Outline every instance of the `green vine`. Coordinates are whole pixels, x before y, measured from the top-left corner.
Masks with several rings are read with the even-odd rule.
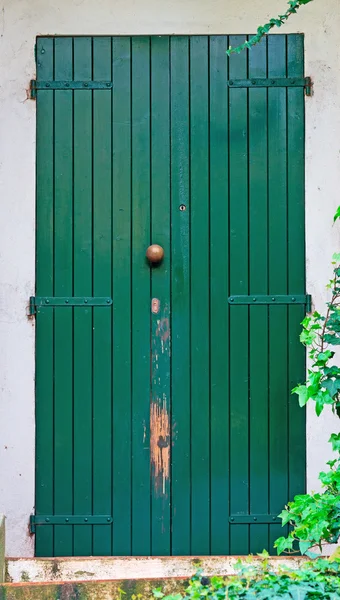
[[[275,27],[281,27],[292,15],[297,13],[298,9],[302,6],[307,4],[314,0],[288,0],[289,7],[284,14],[278,16],[277,18],[273,18],[267,23],[262,26],[258,27],[256,35],[255,35],[241,45],[235,48],[231,47],[227,50],[227,55],[229,56],[234,53],[239,53],[245,49],[249,49],[258,43],[264,37]]]
[[[340,367],[334,364],[335,353],[331,348],[340,345],[340,254],[334,254],[333,259],[333,276],[327,287],[332,292],[331,300],[326,304],[327,308],[325,316],[316,312],[311,316],[306,316],[302,323],[303,329],[299,340],[309,348],[309,355],[312,365],[308,372],[307,382],[291,390],[298,395],[300,407],[304,407],[309,400],[315,402],[316,415],[320,415],[326,405],[330,405],[334,413],[340,417]]]
[[[326,405],[331,407],[334,414],[340,417],[340,367],[335,364],[335,348],[340,346],[340,254],[333,254],[333,276],[327,286],[332,298],[326,304],[325,316],[315,311],[312,315],[307,315],[302,322],[302,331],[299,339],[309,350],[309,358],[311,362],[306,382],[295,387],[291,392],[297,394],[300,406],[305,406],[309,401],[314,402],[317,416],[319,417]],[[324,544],[336,544],[340,538],[340,434],[333,433],[329,441],[334,452],[338,454],[337,458],[328,462],[329,471],[320,473],[319,478],[324,492],[296,496],[279,515],[282,520],[282,526],[290,524],[290,531],[287,537],[280,537],[275,542],[278,554],[299,552],[315,558],[315,548],[321,552]],[[334,217],[334,223],[340,218],[340,208],[339,206]],[[339,556],[340,549],[333,556]]]

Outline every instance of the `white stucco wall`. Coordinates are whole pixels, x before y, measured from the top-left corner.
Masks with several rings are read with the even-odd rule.
[[[33,48],[36,34],[118,34],[241,33],[253,31],[269,17],[282,12],[286,0],[103,0],[0,0],[0,299],[0,511],[7,515],[7,554],[14,556],[32,556],[34,544],[28,534],[27,523],[34,504],[34,324],[25,317],[26,300],[34,292],[35,186],[35,102],[26,99],[26,89],[35,73]],[[339,0],[316,0],[301,11],[282,32],[305,32],[306,74],[314,79],[314,98],[306,98],[307,118],[306,142],[307,262],[308,291],[312,294],[318,309],[325,299],[324,283],[330,273],[330,257],[335,250],[340,250],[339,227],[331,227],[333,213],[340,202],[340,44],[340,17]],[[314,489],[317,484],[317,474],[329,456],[327,440],[334,427],[331,414],[316,420],[311,409],[308,413],[308,487]]]

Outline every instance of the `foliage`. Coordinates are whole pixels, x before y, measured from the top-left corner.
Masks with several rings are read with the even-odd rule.
[[[330,468],[327,472],[320,473],[319,478],[325,490],[323,493],[315,493],[296,496],[293,501],[289,503],[279,516],[282,520],[282,527],[288,523],[293,527],[287,537],[281,537],[276,540],[274,545],[280,555],[283,552],[293,553],[298,551],[313,558],[317,555],[310,550],[316,547],[322,552],[323,544],[336,544],[340,538],[340,457],[327,463]],[[333,435],[336,448],[340,443],[340,436]]]
[[[255,565],[249,561],[237,564],[238,574],[229,578],[217,577],[203,577],[200,571],[192,578],[185,593],[165,596],[160,589],[154,590],[154,598],[166,600],[221,600],[228,599],[235,600],[239,599],[248,600],[268,600],[280,598],[284,600],[307,600],[311,599],[340,600],[339,578],[340,574],[340,562],[332,562],[322,559],[312,562],[307,562],[298,570],[291,570],[283,567],[278,573],[273,573],[267,558]]]
[[[340,417],[340,367],[334,364],[333,360],[335,353],[332,348],[340,345],[340,254],[334,254],[333,259],[333,277],[327,286],[331,291],[331,300],[327,304],[327,311],[325,317],[317,312],[310,316],[306,316],[302,323],[303,328],[300,338],[301,342],[309,348],[309,355],[312,365],[308,372],[307,382],[291,390],[298,395],[300,407],[304,406],[309,400],[315,402],[316,415],[320,415],[326,405],[330,405],[335,413]]]
[[[340,254],[334,254],[333,259],[333,276],[327,287],[331,292],[331,300],[326,304],[327,310],[324,316],[317,312],[310,316],[306,316],[302,323],[303,328],[300,338],[301,342],[309,348],[309,356],[311,363],[306,382],[295,387],[291,392],[298,395],[299,403],[302,408],[309,401],[315,402],[316,415],[320,415],[326,405],[331,406],[333,411],[340,417],[340,369],[334,362],[335,353],[332,348],[340,346]],[[340,537],[340,457],[328,462],[329,471],[320,473],[319,478],[324,489],[323,493],[315,493],[296,496],[279,515],[282,520],[282,526],[290,524],[291,530],[287,537],[279,537],[274,544],[279,554],[286,552],[290,553],[299,551],[310,556],[316,556],[312,551],[317,547],[322,552],[322,545],[337,543]],[[330,441],[334,452],[340,453],[340,434],[331,434]],[[340,216],[340,207],[334,216],[334,223]]]
[[[269,22],[262,26],[258,27],[256,35],[250,38],[250,40],[246,41],[241,45],[235,48],[230,47],[227,51],[227,53],[229,56],[233,53],[239,53],[245,49],[249,49],[256,44],[265,36],[275,27],[280,27],[288,20],[290,16],[296,13],[300,7],[307,4],[314,0],[288,0],[289,7],[284,14],[280,15],[276,18],[272,18]]]

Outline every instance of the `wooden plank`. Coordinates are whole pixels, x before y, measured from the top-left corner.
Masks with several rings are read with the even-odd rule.
[[[112,177],[113,181],[112,222],[113,231],[112,242],[113,313],[113,514],[114,529],[113,542],[113,556],[126,556],[131,554],[131,422],[132,418],[131,407],[131,37],[115,37],[112,41],[112,78],[115,83],[114,92],[112,96],[113,107],[112,136]]]
[[[170,39],[171,78],[171,261],[172,328],[172,373],[171,377],[173,446],[172,453],[172,555],[187,555],[191,554],[190,459],[190,333],[189,329],[190,313],[190,272],[189,249],[190,242],[189,155],[189,62],[188,53],[189,41],[187,36],[179,36]],[[180,206],[185,206],[187,210],[180,210]]]
[[[150,499],[151,491],[150,486],[150,300],[150,269],[145,257],[146,250],[150,243],[150,66],[150,37],[133,37],[132,42],[132,282],[132,448],[132,555],[151,555]]]
[[[209,41],[210,97],[210,266],[210,346],[211,380],[210,386],[211,402],[211,551],[213,555],[229,555],[229,426],[229,308],[227,304],[229,277],[229,209],[228,184],[228,98],[225,81],[227,77],[227,58],[224,51],[228,46],[228,38],[224,36],[212,36]],[[225,257],[225,263],[222,270],[219,257]]]
[[[35,505],[37,514],[53,514],[53,475],[54,471],[53,424],[54,400],[53,369],[53,312],[41,310],[36,319],[36,478]],[[53,294],[54,235],[54,192],[53,137],[54,103],[53,94],[46,92],[40,92],[37,99],[37,195],[36,224],[37,228],[36,249],[36,294]],[[53,63],[54,43],[51,38],[37,38],[37,78],[53,79]],[[35,538],[35,556],[53,556],[53,527],[38,527]]]
[[[170,246],[170,140],[169,85],[169,36],[151,38],[151,219],[151,241],[164,247],[164,260],[160,266],[152,268],[151,296],[159,301],[159,307],[152,313],[151,336],[151,354],[152,358],[151,375],[150,438],[152,519],[151,526],[151,554],[161,556],[170,555],[171,549],[170,498],[171,424],[170,383]]]
[[[72,514],[73,508],[73,318],[72,309],[54,308],[54,378],[55,384],[54,427],[54,446],[55,450],[54,473],[54,514]],[[73,295],[73,127],[72,91],[54,91],[55,101],[54,117],[55,144],[54,149],[55,163],[54,248],[54,296]],[[55,38],[54,75],[56,79],[72,79],[73,44],[72,37]],[[54,552],[55,556],[69,556],[73,554],[73,526],[55,526]]]
[[[288,89],[287,104],[288,118],[288,138],[287,142],[288,162],[287,168],[288,174],[288,293],[305,293],[305,185],[304,170],[305,156],[304,89]],[[296,395],[292,395],[289,400],[288,448],[290,449],[288,457],[289,465],[289,491],[288,496],[291,501],[295,495],[305,493],[306,479],[306,418],[305,409],[301,409],[298,404]],[[289,391],[299,383],[305,380],[305,350],[298,340],[301,329],[300,324],[304,316],[304,307],[289,307],[288,320],[289,350],[288,358],[289,364]],[[288,35],[287,40],[287,53],[288,77],[304,76],[304,40],[303,35]]]
[[[74,515],[92,515],[92,509],[92,357],[92,309],[74,307],[74,446],[73,450],[74,470]],[[74,175],[74,296],[92,296],[92,92],[74,91]],[[73,44],[74,79],[86,81],[92,79],[92,39],[88,37],[75,37]],[[92,526],[74,526],[74,555],[79,556],[90,556],[92,552]]]
[[[287,307],[283,306],[269,308],[269,439],[269,467],[270,471],[269,510],[270,514],[279,514],[288,498],[288,450],[287,426],[288,422],[288,378],[287,362],[288,336]],[[269,218],[268,222],[269,232],[269,294],[287,294],[287,125],[287,89],[268,89],[268,161],[269,183]],[[268,77],[286,77],[286,36],[276,35],[268,38]],[[270,530],[270,549],[276,538],[284,534],[280,525],[271,525]]]
[[[249,448],[250,504],[250,514],[269,514],[268,494],[269,490],[268,447],[268,308],[264,306],[250,306],[249,311],[249,374],[250,382],[249,425],[250,429]],[[267,89],[249,89],[249,96],[249,275],[249,294],[268,294],[268,188],[267,181],[268,175],[267,156]],[[249,78],[267,77],[267,42],[265,38],[248,55],[249,64],[248,69]],[[269,547],[268,525],[250,525],[250,552],[255,554]]]
[[[112,367],[112,331],[111,308],[94,307],[93,312],[93,515],[111,514],[112,506],[112,393],[111,389]],[[94,296],[111,296],[112,292],[112,145],[112,105],[111,92],[106,90],[94,90],[93,95],[93,292]],[[94,37],[93,42],[93,80],[111,80],[111,37]],[[112,541],[112,526],[95,525],[93,529],[93,555],[111,555]]]
[[[230,506],[231,514],[248,514],[249,510],[249,377],[249,355],[248,306],[235,306],[230,309],[230,479]],[[229,146],[230,159],[229,163],[230,181],[230,294],[248,294],[248,143],[248,114],[247,89],[229,89]],[[249,550],[249,525],[232,525],[230,529],[230,554],[247,554]],[[247,56],[245,52],[239,55],[232,55],[229,60],[229,78],[247,78]],[[230,36],[230,45],[237,46],[244,40],[243,36]]]
[[[204,36],[191,36],[190,41],[190,213],[190,226],[191,230],[190,247],[191,272],[190,283],[191,304],[190,309],[191,377],[191,542],[191,554],[205,555],[210,553],[210,362],[209,349],[210,333],[209,329],[210,303],[208,282],[210,273],[209,258],[210,254],[209,217],[209,132],[208,71],[208,38]]]

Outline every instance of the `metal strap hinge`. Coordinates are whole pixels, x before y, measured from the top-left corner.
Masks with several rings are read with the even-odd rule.
[[[110,306],[112,305],[112,297],[39,297],[35,297],[31,296],[29,302],[29,316],[35,315],[39,308],[67,307]]]
[[[240,79],[227,80],[227,86],[234,88],[254,88],[258,87],[267,88],[304,88],[307,96],[312,96],[312,81],[310,77],[298,78],[300,77],[280,78],[272,77],[274,78],[262,78]]]
[[[228,303],[236,305],[297,305],[301,304],[306,306],[306,312],[311,312],[311,301],[312,303],[311,295],[242,295],[233,295],[228,298]]]
[[[36,533],[36,526],[67,525],[111,525],[113,522],[112,516],[108,515],[92,516],[94,515],[84,515],[80,516],[72,515],[30,515],[30,533]]]
[[[281,521],[277,515],[271,514],[254,514],[250,515],[231,515],[229,518],[229,522],[232,524],[274,524],[281,523]]]
[[[30,87],[30,95],[31,99],[36,99],[37,91],[42,90],[46,91],[59,90],[112,90],[113,86],[113,81],[77,81],[53,80],[47,81],[35,80],[31,80]]]

